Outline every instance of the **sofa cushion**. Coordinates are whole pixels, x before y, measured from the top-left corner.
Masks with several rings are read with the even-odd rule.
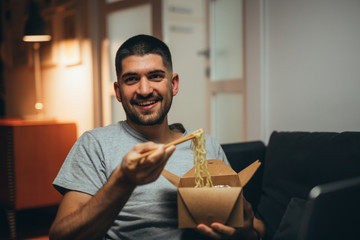
[[[290,199],[294,197],[302,199],[307,199],[308,194],[312,187],[316,185],[340,180],[360,175],[360,132],[345,132],[341,133],[321,132],[273,132],[268,143],[264,164],[264,169],[262,189],[263,190],[258,207],[258,211],[257,215],[263,220],[267,228],[267,237],[271,238],[277,229],[290,201]]]

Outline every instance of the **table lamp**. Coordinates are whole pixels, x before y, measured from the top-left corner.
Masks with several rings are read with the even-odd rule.
[[[24,42],[33,42],[34,58],[34,64],[35,86],[35,106],[36,114],[37,118],[41,118],[43,113],[42,89],[41,74],[40,55],[39,50],[40,46],[40,42],[44,42],[52,40],[50,36],[47,31],[46,24],[41,15],[39,9],[37,5],[34,1],[31,1],[29,7],[29,13],[28,18],[26,22],[23,39]]]

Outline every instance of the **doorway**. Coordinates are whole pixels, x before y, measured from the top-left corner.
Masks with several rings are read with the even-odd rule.
[[[245,141],[245,77],[243,59],[243,2],[238,0],[166,0],[158,1],[106,0],[104,18],[105,26],[105,34],[103,42],[102,73],[101,81],[102,91],[102,98],[103,126],[126,118],[120,103],[116,100],[113,89],[113,82],[116,81],[114,61],[117,48],[130,36],[141,33],[153,35],[163,40],[169,47],[172,53],[174,69],[179,75],[180,79],[179,93],[174,98],[172,108],[169,113],[169,123],[181,122],[187,127],[195,130],[203,127],[205,132],[217,138],[220,143],[227,143]]]

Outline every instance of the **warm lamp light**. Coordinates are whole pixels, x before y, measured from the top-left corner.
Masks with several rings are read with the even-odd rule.
[[[37,118],[41,118],[43,117],[42,113],[43,109],[42,94],[41,69],[40,56],[39,50],[40,46],[40,42],[50,41],[52,37],[48,34],[45,21],[41,17],[39,9],[35,2],[31,1],[29,8],[29,15],[26,23],[24,32],[23,41],[28,42],[33,42],[34,56],[34,64],[35,86],[35,109],[37,114]]]
[[[23,37],[23,41],[28,42],[44,42],[49,41],[51,40],[51,36],[49,35],[26,35],[24,36]]]

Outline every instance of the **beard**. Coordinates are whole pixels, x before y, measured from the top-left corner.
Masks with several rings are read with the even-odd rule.
[[[151,126],[163,123],[165,118],[171,108],[173,96],[172,89],[171,87],[169,93],[164,99],[161,95],[156,95],[152,94],[146,97],[138,96],[132,99],[128,102],[121,97],[121,101],[125,112],[128,119],[134,123],[138,125]],[[134,107],[137,103],[138,99],[143,101],[147,99],[155,99],[156,102],[159,103],[161,108],[158,110],[153,109],[145,111],[139,111]]]

